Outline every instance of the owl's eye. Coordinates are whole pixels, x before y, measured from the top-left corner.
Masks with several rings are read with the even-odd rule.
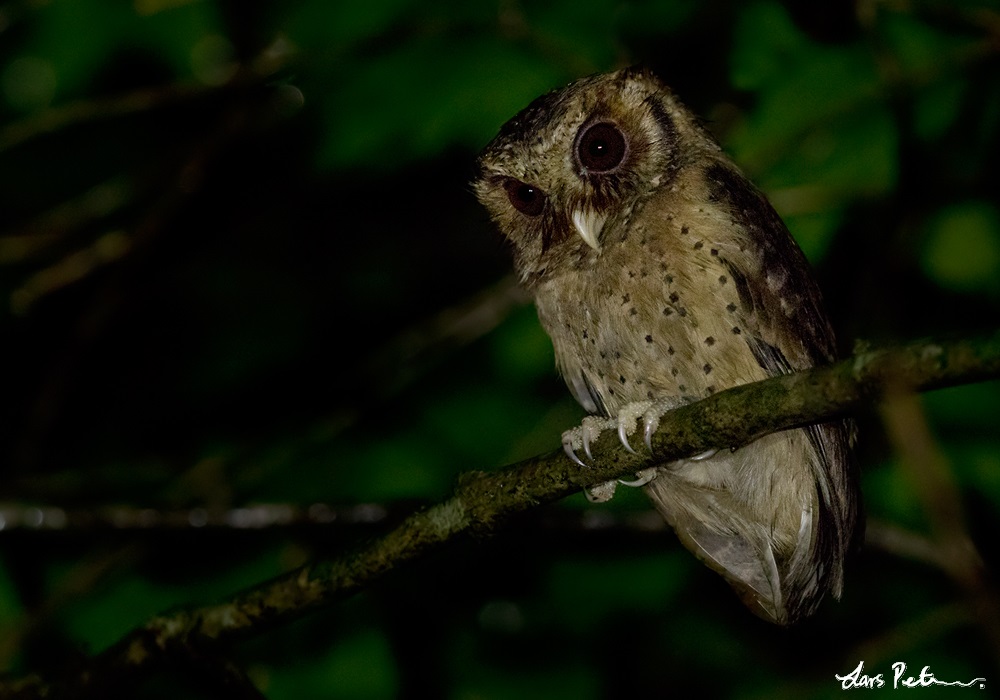
[[[516,209],[527,216],[536,217],[543,211],[546,198],[544,192],[538,188],[515,179],[509,179],[504,184],[510,203]]]
[[[625,159],[628,149],[625,137],[619,128],[613,124],[605,122],[601,122],[592,125],[582,132],[578,138],[576,148],[577,157],[581,165],[590,172],[601,173],[612,171],[622,164]]]

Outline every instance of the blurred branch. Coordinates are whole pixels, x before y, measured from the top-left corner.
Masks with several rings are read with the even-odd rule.
[[[74,337],[55,356],[45,374],[45,380],[30,410],[31,417],[21,435],[15,461],[27,469],[36,454],[36,446],[42,442],[67,392],[65,388],[73,379],[82,354],[81,349],[94,341],[128,296],[122,291],[130,280],[142,271],[142,263],[155,249],[154,243],[166,229],[166,224],[196,194],[207,171],[219,152],[236,138],[252,120],[248,110],[243,105],[235,105],[222,112],[214,125],[185,151],[170,174],[171,184],[145,209],[142,218],[128,231],[108,231],[87,248],[70,254],[62,260],[35,274],[11,294],[10,307],[15,313],[26,314],[40,298],[86,277],[100,267],[128,259],[132,265],[114,265],[114,274],[108,275],[101,290],[93,296],[88,308],[77,319]]]
[[[985,577],[983,562],[968,531],[959,489],[953,478],[953,470],[933,437],[919,398],[911,392],[894,392],[882,404],[882,414],[888,435],[901,459],[902,465],[924,507],[931,527],[931,541],[942,567],[965,596],[974,612],[974,618],[989,639],[996,659],[1000,662],[1000,607]]]
[[[865,547],[880,550],[896,557],[920,563],[943,571],[947,571],[947,563],[940,549],[932,539],[925,535],[886,521],[874,519],[869,517],[865,525]]]
[[[52,108],[38,114],[34,114],[12,123],[0,129],[0,153],[43,134],[52,133],[73,125],[99,119],[105,119],[129,115],[184,101],[219,89],[215,86],[173,84],[164,86],[139,90],[127,94],[101,99],[83,100]]]
[[[508,275],[457,304],[437,311],[434,315],[400,332],[384,346],[372,354],[364,366],[376,389],[369,398],[359,398],[355,415],[383,406],[386,399],[426,375],[431,368],[447,361],[452,356],[451,350],[466,346],[490,333],[508,317],[512,311],[531,302],[514,275]],[[343,421],[341,429],[348,427],[353,421]]]
[[[30,611],[17,616],[8,616],[0,630],[0,668],[10,668],[26,642],[41,630],[53,625],[59,614],[76,601],[92,593],[95,589],[134,562],[141,552],[141,547],[135,542],[112,550],[102,552],[74,564],[59,580],[40,603],[32,606]]]
[[[5,534],[18,531],[50,532],[67,531],[75,533],[91,531],[161,532],[165,531],[219,529],[232,530],[255,530],[310,526],[327,528],[331,524],[375,526],[392,519],[395,512],[380,504],[368,503],[339,507],[323,503],[316,503],[306,506],[283,503],[254,504],[235,508],[213,508],[163,509],[116,506],[77,509],[12,503],[0,503],[0,530]]]
[[[581,470],[560,450],[523,461],[494,473],[470,472],[460,478],[450,499],[414,514],[384,536],[340,558],[311,563],[221,603],[153,618],[68,676],[51,682],[34,675],[0,685],[0,697],[75,697],[103,695],[167,659],[189,659],[193,665],[219,653],[220,647],[288,622],[362,590],[401,565],[434,551],[463,534],[484,535],[499,529],[506,519],[599,483],[630,474],[652,465],[683,458],[709,449],[741,446],[771,432],[834,418],[873,401],[886,392],[920,391],[1000,377],[1000,331],[984,339],[916,343],[898,348],[867,352],[836,364],[730,389],[666,414],[652,438],[652,455],[631,454],[620,445],[614,431],[605,431],[592,447],[594,466]]]
[[[258,84],[286,66],[292,58],[291,47],[279,37],[251,61],[233,67],[231,78],[222,84],[178,83],[136,90],[132,92],[105,98],[76,101],[33,114],[0,128],[0,153],[42,135],[55,132],[82,123],[132,115],[217,93],[223,90]]]
[[[93,221],[97,221],[122,208],[132,200],[135,194],[134,189],[127,179],[121,176],[117,176],[94,186],[84,193],[53,207],[33,221],[17,230],[0,236],[0,265],[21,263],[39,258],[50,252],[56,245],[65,241],[73,231]]]

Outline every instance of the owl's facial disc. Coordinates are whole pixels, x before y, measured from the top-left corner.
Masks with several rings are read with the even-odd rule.
[[[590,209],[574,209],[571,216],[574,226],[579,234],[588,245],[596,251],[600,252],[601,248],[599,238],[607,217],[596,212]]]

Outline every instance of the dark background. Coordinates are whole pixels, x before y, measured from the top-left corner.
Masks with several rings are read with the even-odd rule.
[[[967,335],[1000,326],[1000,2],[957,2],[551,2],[404,0],[267,2],[56,0],[0,3],[0,576],[0,667],[13,673],[59,667],[104,647],[157,611],[212,601],[389,526],[300,523],[263,529],[166,527],[168,515],[225,518],[252,504],[385,504],[391,520],[415,503],[442,499],[460,471],[494,468],[551,449],[582,414],[554,372],[552,351],[531,309],[509,293],[508,253],[469,189],[475,155],[502,123],[537,95],[586,74],[641,62],[654,68],[697,113],[777,207],[817,270],[845,355],[859,342],[877,346],[937,334]],[[844,597],[795,630],[777,630],[749,616],[721,581],[682,550],[670,534],[635,525],[649,507],[638,492],[592,507],[580,495],[487,540],[464,541],[340,606],[236,647],[234,656],[268,698],[533,698],[666,697],[673,693],[736,698],[840,697],[835,677],[858,666],[891,680],[896,660],[945,680],[1000,682],[992,583],[1000,518],[1000,386],[994,382],[925,395],[894,437],[877,410],[861,416],[860,453],[872,540],[850,570]],[[142,687],[146,697],[216,697],[197,675],[177,671]],[[984,571],[961,567],[968,537],[985,561]],[[619,517],[602,531],[579,526],[581,514]],[[918,476],[927,464],[940,469],[935,481]],[[939,689],[902,691],[930,698]]]

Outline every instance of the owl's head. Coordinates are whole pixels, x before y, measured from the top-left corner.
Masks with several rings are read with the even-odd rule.
[[[646,198],[672,182],[683,163],[702,149],[718,149],[664,84],[647,69],[631,68],[585,78],[537,99],[507,123],[479,157],[480,172],[474,184],[477,195],[514,248],[515,263],[523,282],[530,285],[600,254],[607,231],[624,221]]]

